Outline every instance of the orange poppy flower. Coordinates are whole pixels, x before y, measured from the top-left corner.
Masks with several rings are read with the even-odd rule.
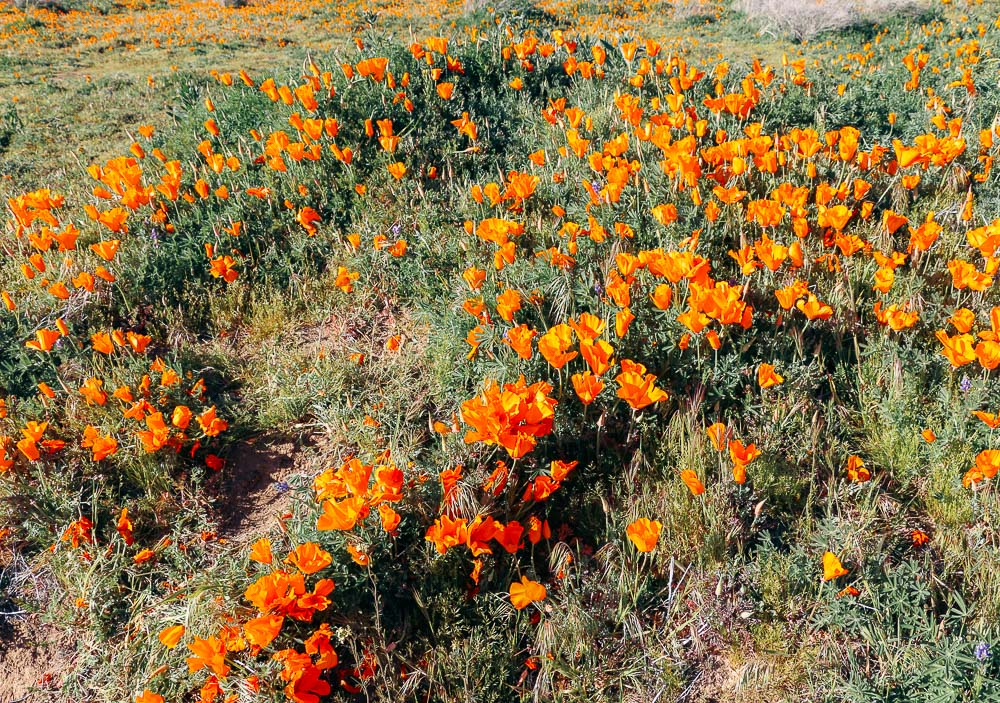
[[[560,369],[579,354],[575,351],[568,351],[573,344],[573,332],[571,326],[564,324],[552,326],[538,341],[538,350],[553,368]]]
[[[519,292],[513,289],[508,289],[498,296],[497,295],[496,304],[497,314],[507,322],[512,322],[514,314],[521,308],[521,296]]]
[[[537,334],[537,332],[529,327],[525,323],[506,331],[504,338],[504,342],[512,348],[521,359],[527,360],[531,358],[533,352],[532,345],[532,341]]]
[[[725,424],[721,422],[717,422],[706,428],[706,433],[715,449],[720,452],[726,447],[726,442],[729,432]]]
[[[355,496],[338,501],[327,500],[323,502],[323,514],[318,518],[316,528],[321,531],[338,530],[343,531],[352,530],[358,520],[365,505],[364,497]]]
[[[120,242],[119,240],[110,240],[106,241],[101,241],[90,246],[90,249],[104,260],[109,262],[113,260],[117,252]]]
[[[621,364],[622,371],[615,379],[619,386],[617,395],[624,400],[635,410],[640,410],[650,405],[667,399],[668,395],[665,391],[655,385],[657,377],[653,374],[646,374],[646,366],[628,359],[622,359]]]
[[[158,637],[159,641],[168,649],[172,649],[178,645],[185,632],[185,627],[182,625],[174,625],[165,628],[159,632]]]
[[[570,319],[568,322],[569,326],[573,329],[581,340],[593,341],[602,334],[605,328],[605,324],[603,320],[592,314],[586,312],[581,314],[577,320]]]
[[[776,372],[774,365],[763,363],[758,366],[757,373],[757,379],[759,385],[763,390],[784,383],[784,378]]]
[[[285,559],[285,563],[294,566],[307,575],[315,573],[330,566],[332,562],[332,556],[316,544],[312,542],[307,542],[300,545]]]
[[[270,564],[274,561],[271,549],[271,541],[267,538],[260,538],[252,546],[249,558],[252,561],[263,564]]]
[[[838,557],[830,551],[824,553],[822,560],[823,568],[823,581],[829,581],[848,574],[849,572],[841,563]]]
[[[594,341],[586,340],[580,340],[580,352],[593,374],[597,376],[601,376],[611,367],[612,361],[611,357],[614,353],[614,349],[608,342],[599,339]]]
[[[979,419],[991,429],[997,429],[1000,425],[1000,414],[989,413],[982,411],[973,411],[973,415]]]
[[[977,357],[973,347],[974,338],[968,334],[957,334],[950,337],[942,330],[938,330],[935,335],[942,345],[942,354],[946,357],[953,367],[957,368],[974,361],[978,358]]]
[[[623,338],[627,334],[628,330],[635,318],[635,317],[627,306],[615,314],[615,326],[616,334],[619,338]]]
[[[705,492],[705,488],[695,472],[689,469],[681,470],[681,479],[689,489],[694,496],[700,495]]]
[[[279,635],[284,622],[284,617],[280,615],[264,615],[246,622],[243,627],[244,636],[249,643],[258,647],[265,647],[269,644]]]
[[[653,551],[660,537],[662,527],[662,523],[658,521],[652,521],[647,518],[639,518],[631,523],[626,529],[626,533],[629,539],[639,552],[647,553]]]
[[[212,437],[219,435],[228,428],[228,423],[216,416],[216,407],[213,406],[196,417],[201,428],[205,435]]]
[[[371,556],[352,543],[347,543],[346,548],[353,561],[360,566],[367,567],[371,561]]]
[[[526,576],[522,576],[520,583],[516,582],[512,583],[509,591],[512,605],[518,610],[522,610],[532,603],[545,600],[547,593],[546,588],[540,583],[530,580]]]
[[[605,384],[600,378],[594,375],[589,370],[581,374],[573,374],[571,380],[575,391],[579,399],[584,405],[588,405],[593,402],[603,389]]]
[[[36,330],[35,335],[36,339],[25,342],[25,347],[39,351],[48,352],[52,349],[55,343],[62,335],[56,330],[43,329]]]
[[[852,455],[848,459],[846,469],[850,482],[860,483],[867,482],[871,477],[871,473],[859,456]]]
[[[796,303],[796,307],[810,320],[826,320],[833,316],[833,310],[829,305],[820,302],[814,294],[810,293],[805,301],[800,300]]]
[[[401,517],[395,510],[388,505],[383,503],[378,506],[378,511],[382,527],[384,531],[391,533],[395,531],[400,523]]]
[[[206,667],[210,668],[219,678],[225,678],[230,673],[230,668],[226,661],[226,649],[224,643],[215,636],[206,639],[196,638],[187,646],[194,655],[187,658],[189,673],[194,673]]]

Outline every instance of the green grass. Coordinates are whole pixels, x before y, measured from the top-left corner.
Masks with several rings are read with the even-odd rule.
[[[326,674],[336,699],[413,700],[655,700],[962,701],[1000,699],[997,656],[976,657],[976,644],[1000,645],[995,486],[963,487],[962,475],[997,438],[971,411],[996,411],[997,380],[977,363],[954,371],[933,334],[961,304],[981,313],[975,330],[986,329],[997,292],[955,292],[946,260],[971,256],[959,212],[977,160],[977,131],[994,126],[1000,95],[987,72],[1000,41],[994,5],[946,8],[939,17],[942,40],[931,39],[913,18],[805,43],[748,36],[746,19],[722,7],[717,15],[644,16],[642,27],[629,24],[627,8],[585,7],[583,19],[518,6],[405,20],[388,4],[371,21],[357,8],[346,31],[318,33],[347,12],[331,6],[298,8],[276,38],[157,47],[122,34],[92,44],[35,16],[3,16],[9,31],[33,23],[41,38],[0,56],[0,196],[48,186],[67,195],[66,213],[83,229],[77,260],[97,264],[86,245],[111,236],[83,218],[81,205],[96,202],[86,167],[127,152],[134,140],[182,161],[186,192],[198,177],[230,186],[233,196],[164,202],[170,234],[144,210],[132,216],[113,265],[119,281],[63,304],[21,273],[28,245],[10,234],[0,289],[14,291],[21,307],[0,313],[0,388],[9,405],[0,433],[18,439],[27,420],[46,418],[67,449],[0,475],[0,551],[15,573],[0,580],[16,603],[77,637],[73,669],[62,682],[59,700],[122,701],[149,689],[171,700],[195,700],[207,674],[187,672],[188,643],[257,618],[245,591],[298,545],[313,541],[332,554],[332,564],[306,581],[333,578],[332,603],[308,625],[288,616],[279,639],[259,652],[233,647],[224,696],[284,701],[276,651],[295,648],[325,623],[341,663]],[[921,77],[963,117],[968,149],[947,168],[930,167],[912,192],[884,169],[864,172],[821,156],[815,178],[795,161],[777,177],[757,169],[723,178],[763,201],[782,180],[809,187],[863,176],[872,181],[873,216],[848,228],[879,251],[905,251],[908,235],[885,233],[880,214],[890,208],[918,223],[933,209],[945,228],[931,252],[899,269],[889,299],[871,290],[876,264],[866,253],[842,257],[839,271],[815,263],[829,252],[811,199],[804,269],[742,273],[729,253],[758,239],[761,231],[731,205],[715,223],[660,169],[658,148],[631,135],[628,153],[642,168],[616,205],[589,203],[582,181],[607,179],[582,160],[557,157],[567,135],[542,117],[558,97],[592,117],[591,151],[625,131],[614,97],[623,92],[666,100],[668,82],[651,75],[641,89],[627,82],[635,70],[609,41],[604,80],[566,77],[563,54],[533,56],[531,72],[501,53],[527,29],[546,42],[556,26],[609,22],[681,46],[696,67],[729,61],[724,90],[737,92],[755,57],[776,66],[749,121],[709,112],[702,102],[716,84],[711,72],[685,99],[709,123],[698,144],[704,174],[718,129],[737,139],[750,120],[761,120],[767,135],[858,126],[864,150],[933,131],[927,95],[903,91],[902,57],[920,44],[932,57]],[[630,305],[637,318],[626,336],[614,333],[616,306],[604,295],[619,252],[679,248],[695,228],[716,280],[745,284],[755,323],[751,328],[713,323],[723,343],[714,351],[703,334],[679,348],[690,281],[677,282],[669,313],[651,306],[652,273],[640,269]],[[617,358],[644,362],[670,397],[638,413],[616,397],[613,370],[601,399],[584,409],[569,380],[583,360],[556,371],[539,354],[520,360],[504,340],[495,300],[510,287],[525,299],[516,318],[539,332],[588,310],[604,317]],[[289,108],[240,83],[225,88],[212,74],[246,69],[255,80],[300,86],[309,60],[332,72],[335,96],[321,98],[317,114],[339,120],[338,144],[356,150],[350,167],[325,148],[319,162],[291,161],[283,174],[253,162],[264,147],[249,132],[294,134]],[[516,462],[498,447],[462,441],[470,422],[456,413],[488,380],[551,383],[556,429]],[[314,477],[352,457],[380,465],[388,455],[405,478],[399,531],[386,535],[376,512],[352,531],[318,531]],[[230,427],[218,438],[201,437],[194,423],[182,451],[146,453],[116,404],[89,406],[76,390],[92,376],[138,391],[149,372],[156,409],[217,407]],[[511,555],[495,543],[476,585],[472,554],[462,545],[440,556],[424,535],[446,508],[440,472],[463,466],[452,510],[468,519],[488,513],[501,522],[547,520],[553,534]],[[449,54],[463,62],[447,103],[409,44],[439,32],[450,36]],[[536,189],[519,210],[477,204],[469,192],[515,170],[541,175]],[[504,217],[526,224],[515,261],[497,271],[493,245],[466,233],[464,222]],[[746,484],[735,484],[729,455],[712,447],[704,428],[719,420],[761,450]],[[824,322],[777,309],[773,290],[801,276],[837,314]],[[565,221],[587,226],[592,215],[610,231],[600,246],[581,233],[572,271],[550,267],[533,253],[566,244]],[[141,331],[153,337],[149,354],[96,355],[89,335],[113,328]],[[521,500],[526,481],[558,459],[580,461],[563,486],[541,505]],[[407,89],[344,76],[339,64],[385,55],[397,80],[409,72]],[[874,301],[919,300],[920,323],[895,333],[874,321]],[[975,98],[947,85],[958,77],[956,47],[975,37],[981,44]],[[213,174],[197,151],[211,116],[223,130],[211,147],[241,160],[240,171]],[[639,517],[657,518],[664,528],[655,552],[640,554],[624,534]],[[63,317],[73,331],[50,355],[26,350],[23,341]],[[95,462],[79,440],[88,424],[121,439],[116,456]],[[546,585],[546,600],[516,611],[507,591],[523,574]],[[480,294],[492,320],[476,355],[464,339],[476,322],[462,304]],[[390,118],[402,140],[392,156],[364,134],[364,120]],[[994,177],[975,185],[975,224],[989,223],[1000,195]],[[235,257],[239,277],[229,285],[210,275],[204,244]],[[274,473],[261,447],[280,438],[298,447],[285,474]],[[94,522],[95,543],[71,548],[62,531],[84,516]],[[516,471],[506,492],[494,496],[482,485],[502,459]],[[835,551],[850,573],[830,583],[820,579],[822,553]],[[263,536],[272,539],[273,566],[248,562],[248,545]],[[762,391],[754,374],[762,361],[777,365],[785,383]],[[467,110],[480,128],[476,150],[450,123]],[[158,357],[183,380],[161,392],[149,365]],[[851,484],[843,469],[852,454],[863,458],[874,480]],[[137,543],[127,546],[114,528],[121,507],[129,507]],[[187,627],[182,645],[168,651],[156,636],[175,623]],[[306,235],[295,214],[306,204],[320,213],[316,236]],[[472,264],[489,272],[481,292],[471,293],[461,273]],[[678,222],[660,226],[649,211],[660,202],[677,204]],[[371,246],[378,235],[409,244],[402,258]],[[806,56],[807,87],[780,63]],[[46,584],[42,594],[17,586],[28,569]],[[360,273],[351,293],[338,288],[339,267]],[[695,497],[678,474],[693,470],[707,490]],[[797,240],[787,219],[769,234],[786,245]],[[148,182],[157,182],[164,169],[150,156],[141,162]],[[157,8],[108,7],[110,15],[132,18]],[[629,223],[636,240],[617,240],[611,223]],[[229,461],[219,474],[205,466],[209,451]],[[856,77],[848,52],[872,52]],[[461,430],[443,436],[433,425],[454,417]],[[592,39],[579,36],[578,61],[590,60]],[[354,563],[347,546],[371,555],[369,568]],[[410,172],[399,181],[385,167],[398,159]],[[236,219],[245,224],[238,239],[219,231]],[[247,186],[271,188],[267,201],[246,195]],[[42,380],[56,390],[53,402],[36,392]],[[533,166],[527,156],[544,148],[545,166]],[[924,547],[913,546],[914,529],[931,536]],[[156,127],[152,140],[137,136],[145,123]],[[136,564],[140,547],[156,556]],[[206,395],[188,392],[200,377]]]

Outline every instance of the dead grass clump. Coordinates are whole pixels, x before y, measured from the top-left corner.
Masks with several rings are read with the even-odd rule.
[[[737,0],[735,8],[750,18],[760,23],[762,31],[767,34],[792,36],[798,41],[803,41],[826,32],[843,30],[867,23],[883,23],[892,17],[919,13],[928,7],[926,0],[801,0],[797,2],[786,0]]]

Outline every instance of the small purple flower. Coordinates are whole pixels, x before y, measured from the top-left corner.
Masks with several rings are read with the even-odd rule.
[[[593,289],[596,294],[600,294],[603,292],[603,288],[599,282],[594,284]]]
[[[984,642],[979,642],[976,646],[974,650],[974,654],[977,660],[981,662],[985,661],[990,655],[990,648],[988,644]]]
[[[280,494],[286,493],[291,489],[288,483],[284,481],[275,481],[274,486],[275,490]]]
[[[398,236],[401,231],[401,225],[397,223],[398,224],[394,224],[391,228],[391,232],[394,234],[392,235]]]
[[[960,388],[965,394],[972,388],[972,383],[971,379],[967,376],[963,375],[962,379],[960,383]]]

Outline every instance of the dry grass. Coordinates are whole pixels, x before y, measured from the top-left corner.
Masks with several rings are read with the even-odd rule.
[[[785,0],[737,0],[734,8],[760,23],[763,32],[774,35],[789,35],[798,41],[804,41],[822,33],[842,30],[864,23],[882,22],[896,15],[917,13],[928,8],[927,0],[856,0],[852,2],[844,2],[836,0],[803,0],[796,2]]]

